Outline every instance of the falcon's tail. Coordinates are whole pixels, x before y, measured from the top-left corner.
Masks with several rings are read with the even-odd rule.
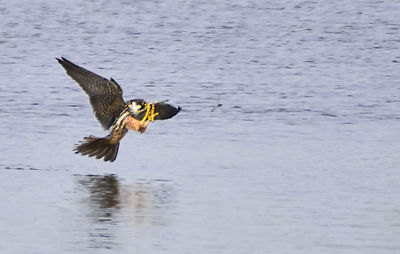
[[[118,151],[119,146],[119,142],[117,143],[112,143],[110,138],[107,136],[103,138],[99,138],[92,136],[88,136],[90,137],[85,137],[81,144],[75,147],[74,151],[83,155],[88,155],[89,157],[96,156],[96,160],[104,157],[104,161],[108,161],[112,162],[116,159]]]

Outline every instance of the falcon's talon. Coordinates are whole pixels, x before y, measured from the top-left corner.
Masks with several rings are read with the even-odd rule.
[[[148,122],[150,121],[153,122],[155,121],[155,117],[160,114],[158,113],[160,112],[154,113],[155,109],[155,105],[153,104],[146,104],[145,108],[139,112],[144,112],[142,111],[146,110],[146,114],[145,115],[141,121],[141,123]]]
[[[141,123],[143,123],[147,120],[149,116],[150,108],[151,107],[150,104],[144,104],[146,105],[144,109],[143,110],[143,111],[146,110],[146,114],[145,115],[141,121]]]

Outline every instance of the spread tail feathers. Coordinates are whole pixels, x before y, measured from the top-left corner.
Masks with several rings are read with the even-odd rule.
[[[116,159],[118,151],[119,146],[119,142],[117,143],[112,143],[110,138],[106,137],[102,138],[98,138],[93,136],[88,136],[90,137],[85,137],[81,144],[75,147],[74,151],[83,155],[87,155],[90,157],[95,156],[97,160],[104,157],[104,161],[108,161],[112,162]]]

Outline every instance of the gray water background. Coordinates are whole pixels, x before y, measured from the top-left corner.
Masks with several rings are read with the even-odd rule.
[[[400,2],[387,0],[319,1],[170,1],[0,1],[0,248],[1,253],[297,253],[400,253],[400,81]],[[73,154],[72,147],[86,135],[106,135],[93,116],[87,97],[54,59],[60,55],[107,78],[112,77],[122,85],[125,99],[142,98],[152,101],[168,99],[171,104],[181,106],[184,110],[171,120],[151,124],[145,134],[129,133],[122,141],[117,161],[112,164]],[[219,102],[224,106],[211,112]]]

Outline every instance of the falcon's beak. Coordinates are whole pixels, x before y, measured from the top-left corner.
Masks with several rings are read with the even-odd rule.
[[[143,103],[139,105],[137,105],[138,107],[137,113],[140,113],[146,110],[147,108],[146,109],[146,105],[147,104]]]

